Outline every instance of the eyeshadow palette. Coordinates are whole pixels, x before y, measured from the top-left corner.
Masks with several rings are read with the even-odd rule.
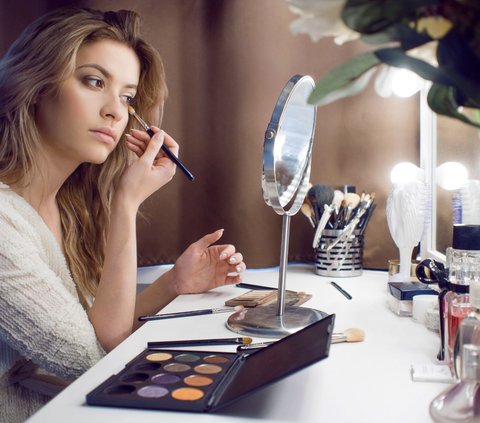
[[[327,357],[329,350],[335,315],[329,315],[299,331],[261,349],[236,353],[226,352],[146,349],[127,364],[121,372],[109,378],[86,396],[87,404],[94,405],[183,411],[212,412],[240,398]]]

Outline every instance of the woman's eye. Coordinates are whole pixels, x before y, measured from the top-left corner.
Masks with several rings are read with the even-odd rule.
[[[124,102],[128,105],[129,105],[133,104],[135,99],[134,98],[133,96],[127,95],[123,95],[121,96]]]
[[[95,77],[86,77],[84,80],[86,84],[92,86],[90,87],[98,88],[102,88],[104,87],[104,83],[102,79]]]

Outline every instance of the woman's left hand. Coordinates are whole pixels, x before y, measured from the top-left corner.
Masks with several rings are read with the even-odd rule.
[[[242,279],[240,275],[246,268],[242,254],[235,251],[234,245],[212,245],[220,239],[223,234],[223,229],[222,229],[206,235],[199,240],[190,245],[177,260],[175,265],[172,270],[174,274],[173,279],[174,287],[178,295],[185,294],[200,293],[223,285],[237,283]]]

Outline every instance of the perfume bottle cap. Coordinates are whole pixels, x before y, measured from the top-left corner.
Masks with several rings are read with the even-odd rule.
[[[468,344],[463,345],[462,358],[462,380],[480,381],[480,345]]]
[[[453,239],[452,246],[454,249],[465,250],[480,250],[480,225],[457,224],[453,226]]]

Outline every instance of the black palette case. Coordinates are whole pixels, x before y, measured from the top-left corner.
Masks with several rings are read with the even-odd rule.
[[[87,404],[92,405],[168,410],[202,412],[210,412],[215,411],[245,396],[323,359],[328,357],[335,316],[332,314],[311,325],[268,346],[261,349],[236,353],[214,352],[188,350],[147,349],[130,361],[120,373],[113,375],[86,396]]]

